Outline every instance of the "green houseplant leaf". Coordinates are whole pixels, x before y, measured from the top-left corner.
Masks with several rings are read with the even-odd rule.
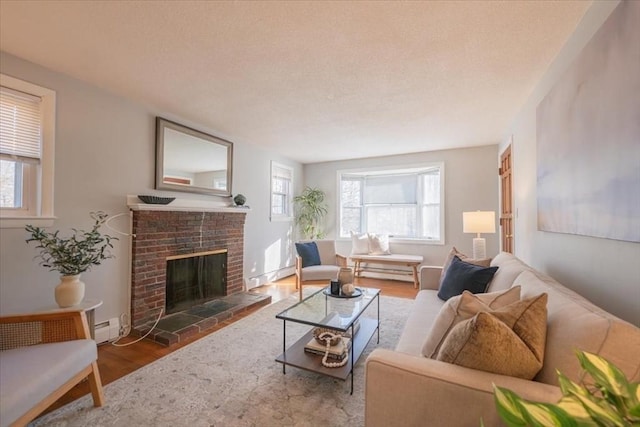
[[[638,383],[629,382],[623,372],[607,360],[595,354],[578,351],[577,356],[582,367],[593,382],[577,384],[558,371],[559,385],[564,397],[556,404],[539,403],[526,401],[510,390],[494,386],[495,401],[498,413],[505,423],[510,426],[623,426],[633,426],[640,425],[640,388]]]
[[[306,187],[303,193],[293,198],[296,208],[296,214],[295,218],[301,232],[305,238],[312,239],[322,238],[324,235],[320,225],[324,217],[327,213],[327,207],[324,201],[325,197],[325,193],[321,190],[316,188]]]
[[[545,427],[558,426],[565,427],[578,426],[563,409],[550,404],[529,402],[522,399],[512,391],[494,385],[494,393],[498,411],[502,419],[510,426],[524,426]]]
[[[72,229],[73,233],[69,238],[59,237],[59,231],[47,232],[42,228],[28,225],[24,228],[30,233],[30,237],[26,239],[26,243],[37,242],[36,250],[39,249],[40,264],[52,271],[57,271],[63,275],[77,275],[89,270],[93,265],[99,265],[105,260],[114,256],[108,250],[113,247],[112,241],[118,239],[109,235],[100,233],[99,229],[106,221],[108,216],[103,212],[90,212],[95,224],[90,231]]]

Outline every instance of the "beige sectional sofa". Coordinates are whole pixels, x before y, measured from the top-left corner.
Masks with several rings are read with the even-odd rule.
[[[533,380],[529,380],[491,373],[427,358],[422,355],[423,344],[444,302],[437,297],[441,267],[421,267],[421,287],[395,351],[384,349],[375,349],[366,361],[365,422],[367,427],[414,426],[479,426],[481,418],[486,426],[503,425],[495,409],[492,384],[507,387],[528,399],[555,403],[561,395],[557,382],[557,369],[575,381],[580,381],[582,372],[575,354],[576,348],[598,354],[614,363],[633,381],[640,381],[640,329],[603,310],[551,278],[533,269],[511,254],[501,252],[490,264],[499,267],[486,292],[505,290],[516,285],[521,286],[521,299],[548,293],[546,344],[542,368]],[[602,284],[610,288],[615,284]]]

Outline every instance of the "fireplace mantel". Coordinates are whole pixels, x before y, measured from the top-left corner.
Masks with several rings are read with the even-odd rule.
[[[127,195],[127,206],[134,211],[178,211],[201,212],[213,212],[236,213],[247,213],[251,209],[247,207],[240,207],[229,205],[224,202],[218,201],[197,199],[177,198],[168,205],[152,204],[148,204],[141,202],[139,198],[135,195]]]

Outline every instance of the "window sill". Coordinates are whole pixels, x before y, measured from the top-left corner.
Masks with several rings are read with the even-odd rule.
[[[52,216],[38,217],[0,217],[0,229],[13,228],[23,228],[27,225],[32,225],[38,227],[51,227],[57,218]]]
[[[293,221],[293,217],[283,216],[272,216],[270,219],[271,222],[289,222]]]

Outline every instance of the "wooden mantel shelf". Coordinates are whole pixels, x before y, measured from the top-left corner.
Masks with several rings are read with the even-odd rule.
[[[251,209],[248,207],[240,207],[229,205],[219,201],[197,199],[177,198],[167,205],[153,204],[148,204],[144,203],[135,195],[127,195],[127,206],[134,211],[180,211],[205,212],[248,213]]]

